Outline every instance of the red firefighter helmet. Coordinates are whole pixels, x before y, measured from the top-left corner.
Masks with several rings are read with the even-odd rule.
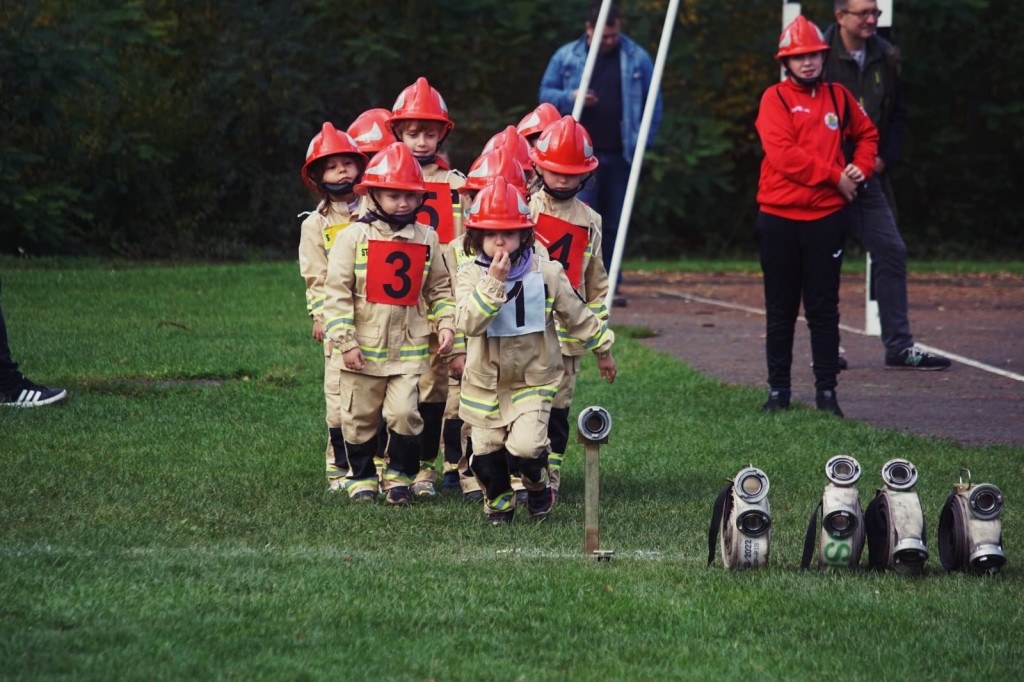
[[[391,111],[381,108],[376,108],[365,111],[352,122],[347,131],[362,151],[368,154],[374,154],[382,150],[391,143],[397,141],[391,130],[390,123]]]
[[[485,145],[482,153],[486,153],[500,147],[506,148],[514,160],[519,163],[524,172],[533,171],[529,155],[530,149],[529,144],[523,136],[518,132],[514,126],[508,125],[506,129],[494,135]]]
[[[335,155],[342,154],[354,156],[364,169],[368,161],[367,155],[362,152],[354,140],[346,133],[338,130],[329,122],[324,122],[321,131],[313,137],[307,149],[306,160],[300,174],[304,182],[312,191],[317,191],[317,183],[309,174],[310,165],[320,159]]]
[[[502,177],[496,177],[491,184],[482,189],[469,209],[464,225],[465,227],[486,230],[509,230],[532,229],[536,224],[530,219],[530,211],[521,192]]]
[[[774,58],[780,61],[793,56],[830,50],[830,46],[825,41],[822,33],[816,25],[806,19],[803,15],[799,15],[783,29],[779,42],[778,51]]]
[[[407,87],[399,94],[392,108],[390,123],[393,131],[395,122],[402,120],[428,120],[442,122],[445,126],[445,136],[454,128],[454,123],[449,118],[447,105],[437,90],[430,86],[425,77],[419,77],[414,84]]]
[[[524,138],[528,138],[532,135],[541,133],[547,126],[561,118],[561,115],[552,103],[544,102],[537,107],[523,118],[517,126],[517,130]]]
[[[361,182],[353,188],[356,194],[364,195],[372,188],[389,189],[419,192],[426,191],[420,166],[406,145],[400,142],[394,142],[372,157],[363,174]]]
[[[502,146],[491,151],[484,153],[474,161],[466,176],[466,182],[460,190],[481,190],[490,184],[496,177],[503,177],[507,183],[526,195],[528,191],[525,177],[520,165],[513,160],[508,150]]]
[[[597,168],[599,160],[595,157],[591,139],[585,128],[570,116],[566,115],[544,129],[533,148],[529,152],[531,160],[539,167],[558,173],[576,175],[587,173]]]

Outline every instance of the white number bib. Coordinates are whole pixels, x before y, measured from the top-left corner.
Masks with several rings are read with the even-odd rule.
[[[487,337],[506,337],[519,336],[543,331],[546,323],[545,288],[542,272],[532,271],[526,274],[521,281],[507,283],[507,300],[500,308],[495,318],[487,328]]]

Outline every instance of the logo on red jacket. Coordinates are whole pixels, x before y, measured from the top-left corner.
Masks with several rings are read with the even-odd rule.
[[[839,118],[834,112],[830,112],[825,115],[824,121],[826,126],[831,130],[837,130],[839,126]]]

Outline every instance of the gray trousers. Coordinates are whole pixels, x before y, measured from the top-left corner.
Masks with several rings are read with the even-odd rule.
[[[857,196],[846,211],[849,222],[847,231],[859,239],[872,258],[871,283],[873,296],[878,304],[881,327],[881,339],[888,355],[893,355],[913,345],[908,315],[907,284],[907,248],[901,236],[891,207],[883,189],[883,182],[889,182],[884,174],[880,179],[874,177],[858,190]]]

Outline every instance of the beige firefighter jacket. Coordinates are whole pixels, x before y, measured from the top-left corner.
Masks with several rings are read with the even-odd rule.
[[[564,372],[561,350],[554,324],[554,314],[558,314],[574,337],[587,340],[582,343],[588,352],[607,352],[614,342],[614,334],[607,324],[590,312],[573,289],[560,264],[534,255],[531,271],[541,271],[545,288],[545,331],[516,336],[488,337],[486,331],[506,299],[506,284],[492,277],[479,265],[471,263],[461,268],[458,272],[456,326],[467,340],[467,362],[463,377],[459,416],[473,426],[493,428],[510,425],[519,415],[549,406]]]
[[[387,376],[401,374],[422,374],[429,371],[429,343],[430,325],[427,312],[432,312],[438,329],[454,330],[454,306],[450,279],[442,261],[437,234],[427,226],[415,223],[395,232],[383,221],[363,222],[359,221],[341,232],[331,251],[325,287],[324,317],[326,331],[338,351],[332,359],[332,363],[343,363],[341,354],[358,346],[362,352],[367,364],[361,373],[376,376]],[[370,239],[426,244],[428,249],[420,295],[416,306],[395,305],[369,302],[366,297],[367,273],[367,246]]]
[[[530,201],[531,219],[536,220],[539,214],[544,213],[573,224],[587,227],[589,236],[587,248],[584,253],[581,280],[577,291],[592,312],[606,322],[609,318],[609,311],[604,303],[609,289],[608,275],[603,263],[602,252],[602,221],[601,216],[575,197],[567,200],[557,200],[542,190],[532,194]],[[572,337],[566,330],[566,326],[556,317],[557,329],[562,347],[562,354],[570,356],[581,356],[589,352],[580,340]]]
[[[316,210],[308,214],[301,225],[299,251],[298,250],[300,273],[305,280],[307,312],[313,320],[323,323],[324,283],[327,274],[329,249],[338,232],[346,227],[355,217],[352,212],[355,206],[340,202],[331,202],[321,201]]]

